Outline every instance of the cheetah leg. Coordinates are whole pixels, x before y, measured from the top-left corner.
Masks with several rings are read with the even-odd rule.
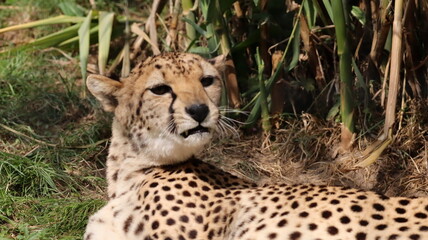
[[[106,206],[100,210],[89,218],[89,220],[84,236],[83,240],[110,240],[125,239],[125,236],[119,232],[117,232],[115,226],[112,221],[112,216],[108,212]]]

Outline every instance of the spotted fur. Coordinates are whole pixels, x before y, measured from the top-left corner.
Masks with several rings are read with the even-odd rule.
[[[216,239],[220,240],[249,239],[318,239],[322,240],[339,239],[428,239],[428,198],[391,198],[371,192],[341,187],[306,185],[274,185],[259,187],[194,158],[195,154],[203,149],[214,133],[221,132],[224,127],[217,106],[220,96],[221,84],[219,70],[221,66],[217,60],[212,64],[196,55],[180,53],[170,53],[153,57],[136,67],[130,77],[117,82],[95,74],[88,77],[88,88],[101,102],[107,111],[114,111],[113,134],[107,164],[109,202],[89,219],[84,240],[125,239],[156,239],[169,240],[198,239],[203,240]]]

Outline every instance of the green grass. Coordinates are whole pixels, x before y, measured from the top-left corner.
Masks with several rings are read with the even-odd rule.
[[[0,152],[0,157],[2,161],[0,164],[0,174],[1,176],[0,181],[1,191],[14,196],[29,196],[33,197],[46,196],[60,192],[56,185],[56,182],[68,182],[68,176],[54,168],[50,162],[45,160],[38,154],[31,157],[24,157],[3,152]]]
[[[82,231],[86,224],[88,216],[101,207],[105,202],[101,200],[82,200],[70,198],[64,198],[60,199],[46,198],[11,197],[1,197],[0,202],[2,208],[0,208],[0,222],[2,227],[0,227],[0,239],[4,238],[25,239],[82,239]]]
[[[0,239],[81,239],[89,215],[103,205],[104,201],[99,193],[105,188],[105,181],[101,170],[104,166],[106,143],[94,144],[109,137],[109,116],[92,110],[95,104],[93,100],[79,98],[79,90],[76,86],[78,68],[53,64],[57,61],[66,61],[63,57],[54,53],[28,52],[21,52],[16,55],[0,59],[0,123],[6,127],[0,127]],[[43,142],[57,146],[46,146]]]
[[[0,188],[0,240],[5,239],[82,239],[84,230],[88,217],[105,203],[102,193],[106,185],[103,175],[103,171],[106,152],[106,143],[94,144],[101,140],[108,139],[110,135],[110,116],[94,111],[97,103],[92,99],[80,99],[80,72],[77,64],[55,51],[22,51],[12,55],[0,57],[0,125]],[[24,8],[31,17],[37,11],[36,20],[59,13],[57,6],[59,0],[37,1],[20,1],[7,1],[6,4],[21,7],[0,11],[1,19],[20,19],[19,15]],[[41,28],[32,33],[36,37],[54,30]],[[31,10],[27,9],[31,3]],[[5,24],[2,20],[1,27]]]
[[[55,51],[37,52],[22,52],[0,58],[0,124],[7,127],[0,127],[0,239],[81,239],[88,217],[104,204],[102,193],[106,184],[103,175],[103,171],[106,152],[106,141],[96,145],[98,141],[108,139],[110,135],[110,116],[100,112],[94,112],[96,105],[94,99],[80,99],[79,76],[80,72],[77,65]]]

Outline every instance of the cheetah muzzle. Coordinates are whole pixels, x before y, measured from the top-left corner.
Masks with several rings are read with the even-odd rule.
[[[275,239],[309,240],[352,239],[428,239],[428,198],[391,198],[371,192],[341,187],[306,185],[288,185],[282,184],[259,187],[193,157],[211,141],[214,134],[220,134],[229,128],[221,117],[217,106],[220,101],[222,58],[206,60],[196,55],[185,53],[165,53],[148,59],[135,67],[129,77],[116,81],[100,75],[90,75],[87,80],[88,89],[101,103],[106,111],[114,112],[111,143],[107,161],[108,203],[89,219],[84,240],[153,240],[157,239],[170,240],[198,239],[202,240]]]
[[[203,127],[199,125],[200,126],[191,129],[180,134],[182,136],[185,138],[189,137],[190,135],[197,134],[207,133],[209,132],[208,128]]]

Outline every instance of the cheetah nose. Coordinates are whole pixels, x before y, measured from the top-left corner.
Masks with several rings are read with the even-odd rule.
[[[207,105],[203,104],[194,104],[189,107],[186,107],[185,109],[188,114],[195,120],[199,123],[201,123],[207,116],[209,112],[209,109]]]

